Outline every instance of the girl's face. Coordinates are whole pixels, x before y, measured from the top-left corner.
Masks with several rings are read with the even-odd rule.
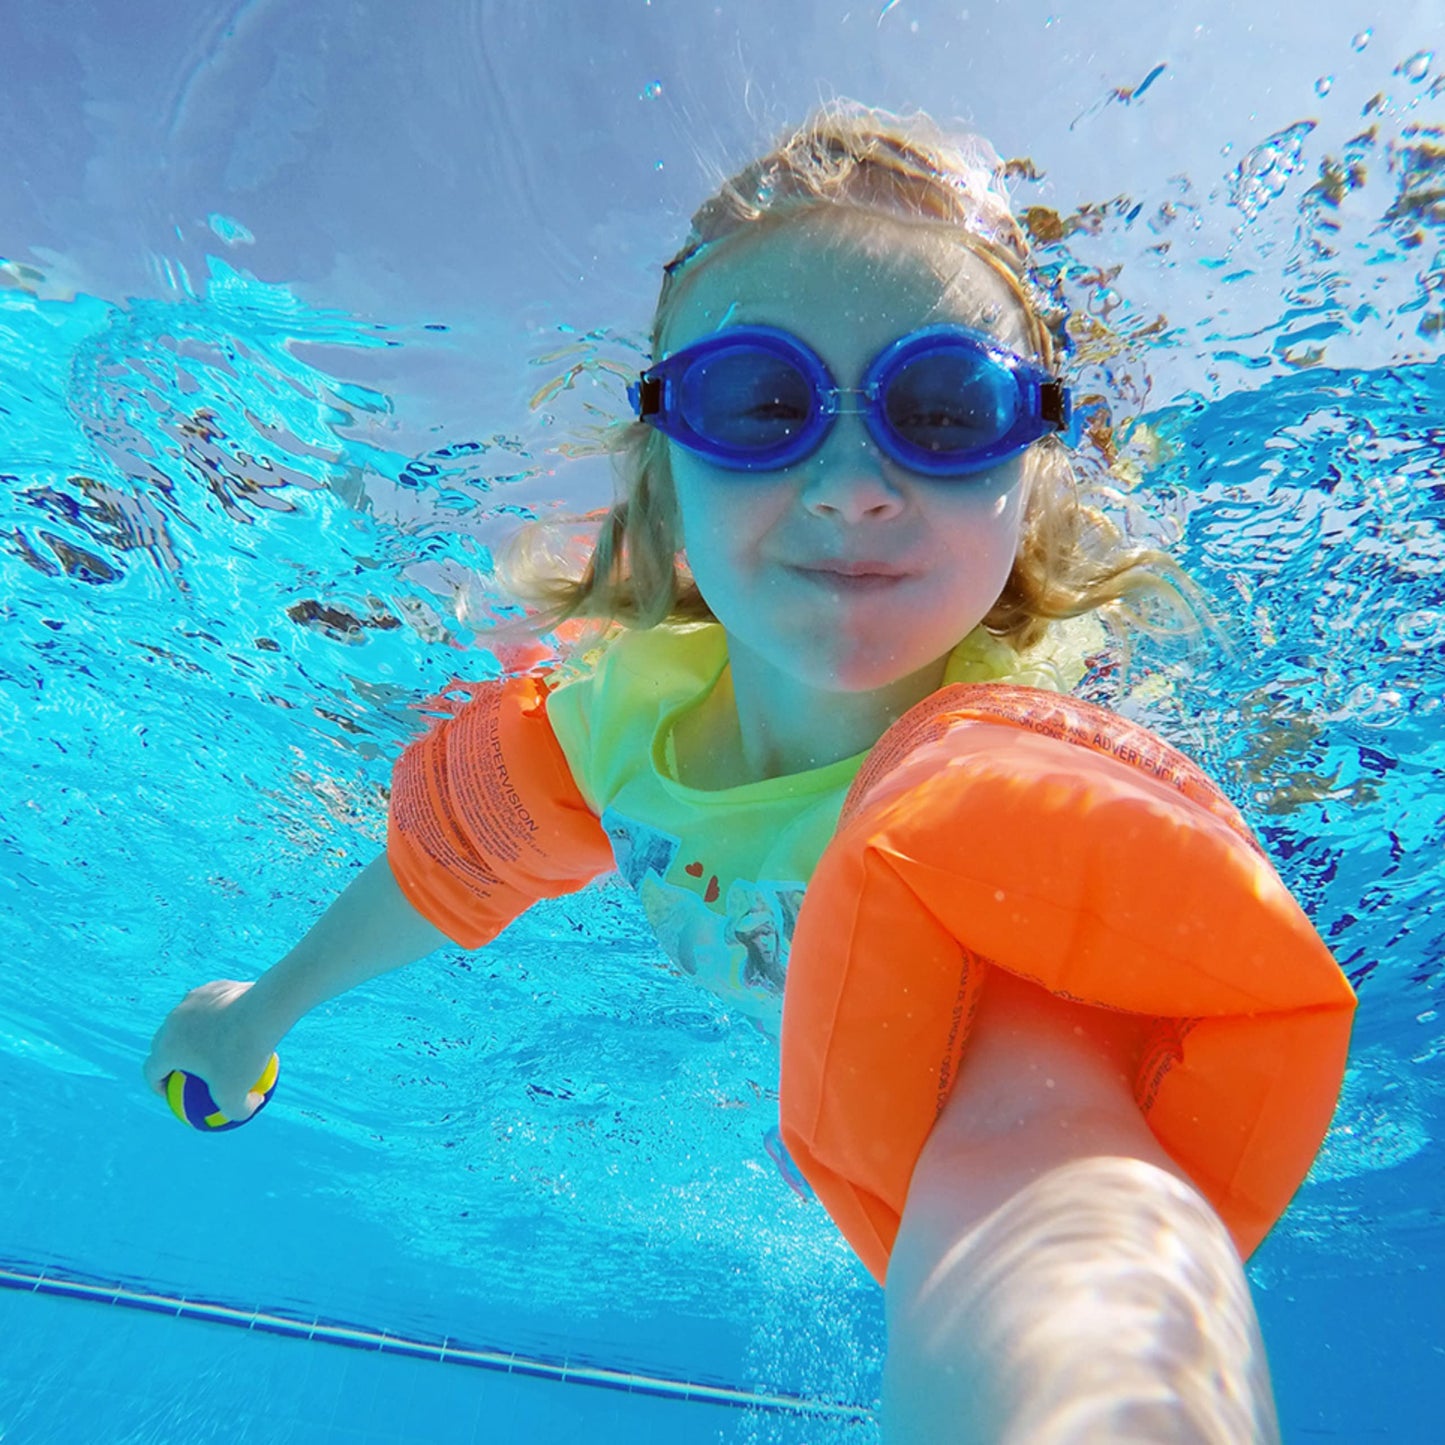
[[[671,442],[670,461],[688,562],[704,599],[727,631],[734,660],[740,647],[792,684],[828,692],[864,692],[885,688],[935,667],[985,616],[1001,593],[1017,551],[1024,500],[1021,457],[963,479],[931,478],[910,472],[877,450],[858,415],[840,415],[818,452],[785,470],[755,474],[725,470]],[[790,331],[819,354],[841,387],[856,388],[873,358],[891,342],[926,325],[951,322],[987,332],[1010,348],[1026,354],[1025,313],[1004,279],[968,248],[902,222],[821,214],[737,238],[688,277],[663,343],[669,353],[729,325],[762,324]]]

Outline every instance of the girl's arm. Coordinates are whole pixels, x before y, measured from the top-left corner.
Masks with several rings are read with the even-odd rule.
[[[450,941],[412,906],[398,886],[384,854],[366,866],[297,945],[253,985],[221,979],[193,990],[169,1015],[156,1034],[142,1071],[153,1089],[163,1093],[166,1075],[178,1069],[204,1077],[220,1110],[233,1120],[247,1117],[261,1100],[249,1091],[282,1037],[311,1009],[361,983],[428,954]]]
[[[1049,1442],[1088,1439],[1205,1440],[1260,1445],[1279,1439],[1264,1349],[1242,1266],[1222,1222],[1151,1135],[1128,1088],[1132,1024],[1124,1017],[1064,1002],[999,971],[990,977],[958,1082],[916,1166],[888,1272],[885,1299],[890,1339],[883,1389],[884,1439],[891,1445],[931,1442]]]
[[[384,853],[369,863],[338,897],[294,949],[258,980],[250,994],[250,1005],[279,1039],[311,1009],[366,981],[418,959],[449,943],[448,938],[413,907],[397,884]]]

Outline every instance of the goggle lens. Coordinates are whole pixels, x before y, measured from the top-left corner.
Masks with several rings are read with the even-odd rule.
[[[683,374],[679,405],[685,422],[699,437],[737,452],[766,451],[784,444],[806,426],[815,406],[809,379],[791,361],[750,346],[736,346],[692,363]]]
[[[910,445],[930,454],[969,454],[991,445],[1010,432],[1018,415],[1018,392],[1007,372],[962,352],[941,348],[902,364],[890,377],[881,398],[884,417],[895,433]]]

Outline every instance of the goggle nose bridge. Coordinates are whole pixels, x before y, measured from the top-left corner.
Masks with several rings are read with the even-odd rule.
[[[822,413],[830,417],[845,416],[869,416],[876,407],[879,389],[876,383],[864,388],[825,387],[818,390]],[[854,399],[854,405],[844,405],[844,398]]]

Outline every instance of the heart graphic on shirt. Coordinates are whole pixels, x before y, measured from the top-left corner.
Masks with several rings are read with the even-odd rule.
[[[704,870],[701,862],[693,862],[685,865],[685,872],[690,876],[697,878],[701,878]]]

